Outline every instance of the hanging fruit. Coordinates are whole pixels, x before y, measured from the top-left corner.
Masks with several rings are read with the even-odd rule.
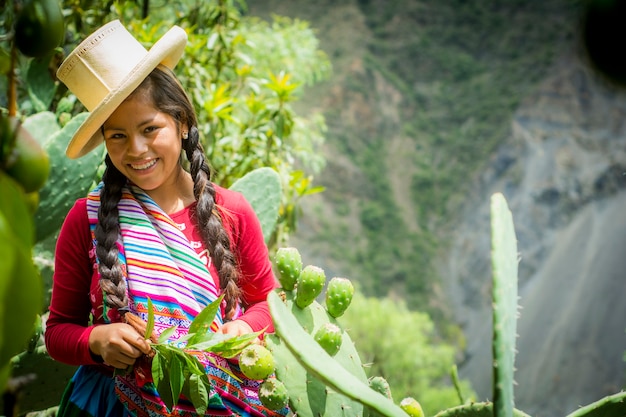
[[[49,175],[50,165],[48,154],[24,127],[16,117],[1,116],[0,123],[0,144],[6,152],[2,153],[4,160],[0,162],[6,173],[9,175],[21,185],[26,193],[30,193],[38,191],[45,183]]]
[[[29,57],[41,57],[47,55],[63,41],[65,30],[64,21],[61,6],[57,0],[26,0],[21,8],[18,12],[16,22],[14,27],[15,31],[15,45],[21,53]]]

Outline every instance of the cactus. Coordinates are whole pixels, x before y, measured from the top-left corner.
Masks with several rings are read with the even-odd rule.
[[[267,379],[262,382],[259,388],[259,399],[264,406],[271,410],[278,410],[282,409],[288,405],[288,392],[283,382],[273,377]]]
[[[316,381],[330,388],[326,392],[347,397],[364,406],[364,410],[372,415],[389,417],[424,416],[418,401],[411,397],[404,398],[397,407],[393,402],[390,389],[383,378],[375,377],[368,381],[350,371],[337,357],[333,358],[311,336],[321,326],[312,320],[309,308],[303,309],[294,307],[293,292],[284,290],[270,293],[267,300],[277,333],[269,337],[278,362],[285,362],[276,377],[285,381],[293,411],[299,416],[335,415],[337,408],[326,407],[322,410],[320,404],[326,403],[326,398],[320,398],[310,395],[310,385]],[[491,200],[493,296],[494,313],[492,346],[494,355],[494,384],[493,388],[494,402],[471,402],[440,411],[434,417],[488,417],[497,416],[530,417],[524,412],[514,408],[513,382],[517,312],[518,259],[514,226],[511,213],[502,194],[494,194]],[[579,409],[565,417],[623,417],[626,413],[626,392],[619,392]],[[305,382],[287,378],[293,369],[298,369],[298,365],[305,369],[306,374],[300,378],[312,376]],[[355,349],[345,332],[340,352]],[[337,312],[326,300],[326,316],[331,323]],[[314,301],[310,309],[316,308],[319,315],[321,309]],[[308,399],[307,403],[297,401],[304,396]],[[357,355],[351,358],[360,363]],[[327,293],[332,287],[329,282]],[[347,408],[340,408],[345,413]]]
[[[239,359],[239,365],[242,373],[247,377],[254,380],[263,380],[269,377],[274,372],[275,366],[274,358],[271,352],[263,346],[258,344],[253,344],[244,348],[241,352]]]
[[[586,406],[580,408],[565,417],[623,417],[626,413],[626,390],[618,393],[608,396]]]
[[[230,189],[240,192],[244,195],[253,208],[261,224],[265,242],[269,242],[277,223],[282,193],[282,189],[279,176],[277,172],[270,168],[262,167],[249,172],[230,186]]]
[[[403,399],[400,403],[400,407],[411,417],[424,417],[424,413],[420,404],[417,400],[411,397],[408,397]]]
[[[24,124],[29,130],[34,125],[38,126],[39,132],[44,129],[43,121],[47,121],[47,132],[54,132],[43,142],[43,146],[50,157],[51,167],[48,180],[40,192],[40,204],[35,214],[36,234],[36,241],[41,241],[58,231],[67,213],[77,199],[86,195],[96,178],[97,171],[102,162],[103,156],[97,149],[77,160],[70,160],[65,155],[65,150],[72,136],[86,117],[88,113],[82,113],[76,116],[61,129],[53,118],[45,113],[36,115],[37,119],[33,121],[26,120]]]
[[[278,279],[283,289],[290,291],[294,289],[298,278],[301,274],[303,265],[300,253],[296,248],[290,247],[285,247],[277,249],[275,257],[275,265],[278,272]]]
[[[324,323],[316,332],[314,338],[317,343],[331,356],[334,356],[339,350],[341,346],[342,340],[342,331],[340,327],[335,324],[328,322],[330,323]]]
[[[326,279],[324,272],[321,268],[313,265],[307,265],[302,271],[297,281],[296,293],[296,297],[295,301],[297,306],[303,309],[308,306],[322,293]]]
[[[354,294],[354,287],[351,282],[351,281],[345,278],[335,277],[330,280],[328,285],[325,297],[325,305],[330,315],[337,318],[344,314],[351,302]]]
[[[512,417],[514,408],[513,381],[518,300],[518,261],[517,244],[512,215],[502,194],[497,193],[491,197],[492,251],[493,286],[492,290],[493,304],[493,365],[494,374],[493,391],[494,417]]]
[[[274,322],[276,334],[280,342],[284,344],[296,360],[313,376],[324,385],[341,394],[386,416],[393,417],[406,417],[404,411],[386,397],[370,388],[366,378],[355,375],[330,356],[313,338],[296,318],[293,313],[294,309],[280,297],[278,292],[271,292],[268,296],[268,303]],[[291,399],[306,392],[306,387],[298,387],[285,381]],[[301,415],[299,404],[290,401],[291,405],[299,416]],[[339,409],[345,411],[356,411],[345,408],[338,408],[333,408],[326,406],[326,410],[335,411]],[[349,346],[354,347],[350,341],[349,345],[344,339],[342,348]],[[294,392],[299,389],[305,392]],[[277,374],[278,378],[282,379],[281,375]],[[312,415],[325,415],[325,413]],[[357,411],[356,415],[360,415]]]
[[[386,379],[380,376],[376,376],[369,379],[369,386],[374,390],[380,393],[389,399],[393,400],[389,383]]]
[[[492,417],[494,414],[493,403],[489,402],[474,402],[443,410],[436,414],[435,417]],[[531,417],[519,410],[513,408],[513,416],[516,417]]]
[[[298,357],[278,333],[265,335],[266,345],[274,355],[276,363],[276,377],[285,384],[289,395],[289,403],[291,410],[300,417],[333,416],[339,409],[343,412],[342,416],[351,417],[363,416],[363,404],[328,387],[323,381],[313,376],[300,362]],[[339,325],[317,301],[313,301],[308,307],[302,309],[295,304],[295,292],[281,289],[269,294],[277,297],[291,319],[291,324],[295,330],[306,335],[308,341],[324,354],[330,357],[315,341],[312,336],[325,323],[333,323]],[[342,341],[340,349],[333,358],[333,362],[362,384],[367,384],[367,379],[357,351],[347,332],[342,332]]]

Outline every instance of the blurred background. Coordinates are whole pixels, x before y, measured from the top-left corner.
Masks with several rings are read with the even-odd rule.
[[[366,363],[373,362],[373,371],[386,377],[399,396],[412,395],[421,400],[428,415],[457,403],[449,370],[456,364],[465,391],[478,401],[491,400],[491,280],[489,198],[496,191],[504,194],[512,211],[519,249],[519,314],[515,381],[515,407],[535,417],[558,417],[624,388],[626,339],[626,111],[625,2],[616,0],[485,0],[346,0],[162,1],[65,0],[62,5],[66,36],[51,55],[18,58],[17,113],[51,157],[52,169],[34,211],[35,258],[49,291],[55,238],[68,207],[94,184],[101,172],[101,149],[71,168],[81,172],[67,184],[63,140],[84,109],[55,80],[54,73],[63,57],[86,35],[108,19],[119,18],[147,46],[174,22],[190,32],[190,43],[177,72],[198,107],[205,147],[216,171],[214,180],[227,187],[254,167],[269,166],[279,171],[285,188],[278,226],[269,242],[270,248],[296,246],[306,264],[321,266],[328,276],[346,276],[356,284],[363,303],[344,319]],[[24,409],[41,409],[55,404],[72,370],[39,356],[14,363],[16,375],[47,369],[36,381],[21,381]],[[15,18],[12,6],[53,0],[1,1],[6,32]],[[11,54],[9,36],[2,37],[1,68],[6,74]],[[3,110],[12,105],[9,94],[0,97]],[[9,92],[10,77],[0,77],[2,90]],[[22,45],[23,52],[34,52],[32,43]]]

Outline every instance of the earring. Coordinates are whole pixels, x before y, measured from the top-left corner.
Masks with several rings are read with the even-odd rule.
[[[183,132],[182,133],[182,138],[184,139],[188,139],[188,133],[189,132],[185,131]]]

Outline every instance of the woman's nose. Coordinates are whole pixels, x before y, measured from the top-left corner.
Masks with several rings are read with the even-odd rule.
[[[147,150],[147,141],[144,136],[139,134],[135,134],[130,137],[128,143],[128,154],[132,156],[138,156],[144,154]]]

